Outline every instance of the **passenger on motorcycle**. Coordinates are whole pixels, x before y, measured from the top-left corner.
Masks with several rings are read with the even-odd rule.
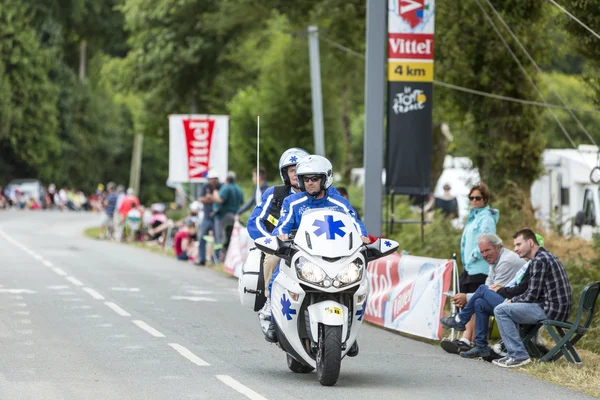
[[[280,216],[280,212],[285,198],[290,195],[301,191],[296,174],[296,164],[308,154],[305,150],[298,148],[290,148],[281,155],[279,162],[279,170],[283,185],[270,187],[263,193],[261,201],[254,209],[247,223],[248,233],[253,240],[266,236],[270,236],[273,229],[277,226]],[[279,259],[276,255],[264,254],[263,271],[265,286],[271,279],[273,272],[277,266]],[[271,317],[271,311],[269,287],[265,287],[265,295],[267,300],[263,308],[259,312],[260,317],[268,321]]]
[[[298,229],[303,213],[309,209],[328,208],[348,214],[354,219],[356,228],[361,233],[361,237],[364,243],[370,243],[364,225],[356,216],[356,212],[347,200],[339,194],[332,185],[333,179],[333,167],[329,160],[324,157],[316,155],[311,155],[302,159],[296,166],[296,173],[299,186],[302,192],[294,194],[285,198],[277,227],[270,233],[282,240],[288,240],[291,232]],[[274,322],[272,320],[265,338],[272,343],[277,341]],[[270,280],[269,288],[280,269],[277,267]]]

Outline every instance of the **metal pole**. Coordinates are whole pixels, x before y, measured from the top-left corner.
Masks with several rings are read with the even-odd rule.
[[[381,235],[382,225],[382,184],[381,180],[383,167],[384,116],[385,82],[385,59],[387,20],[387,2],[380,0],[367,0],[366,47],[365,113],[364,150],[365,185],[364,190],[364,218],[367,231],[371,234],[377,236]]]
[[[322,92],[320,65],[320,61],[318,29],[316,26],[308,26],[309,52],[310,71],[311,83],[312,110],[313,118],[314,144],[314,153],[325,157],[324,128],[323,115]]]

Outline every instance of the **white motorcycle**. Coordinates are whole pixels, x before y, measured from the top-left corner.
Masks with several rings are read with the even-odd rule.
[[[319,382],[326,386],[333,386],[339,378],[341,361],[348,353],[356,341],[363,320],[369,288],[366,266],[369,262],[393,253],[398,247],[398,242],[381,238],[372,244],[363,245],[360,231],[353,218],[344,213],[325,208],[309,210],[303,214],[300,226],[293,240],[283,242],[276,237],[264,237],[256,240],[255,244],[262,252],[276,255],[281,258],[280,271],[273,283],[271,293],[272,315],[274,320],[279,347],[287,353],[287,363],[290,370],[299,373],[308,373],[316,369]],[[262,291],[262,271],[260,267],[260,251],[252,250],[243,267],[239,283],[240,300],[243,304],[258,311],[264,302]],[[269,321],[262,321],[263,334]]]

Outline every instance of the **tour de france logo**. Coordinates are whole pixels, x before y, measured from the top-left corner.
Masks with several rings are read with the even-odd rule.
[[[410,87],[405,87],[403,93],[397,93],[393,100],[392,108],[395,114],[404,114],[413,111],[417,110],[421,110],[425,108],[427,97],[422,90],[418,89],[414,89],[414,90]]]

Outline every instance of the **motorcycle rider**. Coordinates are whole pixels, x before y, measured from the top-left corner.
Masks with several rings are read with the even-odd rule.
[[[283,152],[280,158],[278,166],[280,174],[283,184],[267,188],[262,196],[261,202],[254,209],[247,222],[248,233],[253,240],[266,236],[270,236],[280,217],[280,212],[285,198],[290,195],[301,191],[296,174],[296,164],[303,158],[309,155],[305,150],[298,148],[291,148]],[[264,254],[263,269],[263,273],[265,285],[265,294],[267,301],[259,313],[262,319],[267,320],[271,319],[271,309],[269,289],[267,285],[279,261],[277,256],[269,254]]]
[[[333,179],[333,168],[331,162],[324,157],[317,155],[311,155],[304,158],[296,165],[296,172],[299,186],[302,192],[286,197],[283,203],[278,225],[271,234],[282,240],[288,240],[291,232],[298,229],[303,213],[309,209],[326,208],[345,213],[352,217],[364,243],[370,243],[364,225],[356,216],[356,212],[347,200],[339,194],[332,185]],[[265,339],[272,343],[277,341],[274,322],[272,318]],[[348,353],[350,357],[358,354],[358,346],[356,342]],[[278,266],[270,279],[269,288],[280,270]]]

